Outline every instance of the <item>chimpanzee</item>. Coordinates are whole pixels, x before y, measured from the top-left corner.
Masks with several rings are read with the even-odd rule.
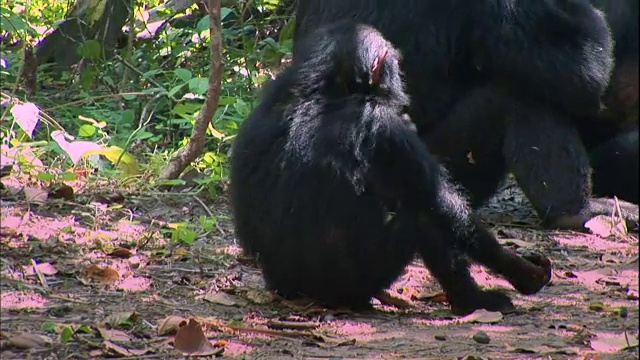
[[[591,164],[593,171],[593,194],[600,196],[616,196],[627,201],[638,203],[639,166],[638,161],[640,146],[638,142],[639,86],[639,66],[638,62],[639,48],[639,0],[591,0],[596,6],[604,11],[611,29],[615,45],[614,53],[615,59],[615,67],[604,100],[605,109],[599,114],[579,123],[578,128],[585,145],[590,152]]]
[[[446,178],[445,172],[432,157],[403,114],[409,99],[405,93],[398,62],[400,55],[374,28],[345,21],[319,28],[298,45],[298,57],[274,81],[266,86],[261,102],[237,133],[231,159],[231,183],[236,233],[245,252],[256,257],[262,269],[268,287],[286,298],[305,296],[330,307],[369,308],[371,299],[393,282],[417,252],[445,290],[454,314],[465,314],[479,308],[507,311],[513,308],[509,297],[497,291],[480,290],[470,274],[466,257],[484,265],[507,279],[522,294],[534,294],[550,280],[550,261],[542,255],[531,255],[526,259],[502,248],[492,235],[475,220],[464,199]]]
[[[602,144],[601,144],[591,151],[591,163],[594,171],[593,176],[594,191],[599,191],[604,196],[615,196],[630,201],[638,199],[639,153],[638,155],[639,141],[638,127],[633,130],[624,132]]]
[[[515,1],[511,0],[480,0],[458,1],[423,0],[388,1],[382,0],[298,0],[293,60],[304,54],[298,40],[321,25],[341,19],[352,19],[375,27],[404,54],[402,64],[412,102],[409,114],[430,151],[448,168],[454,181],[459,183],[469,192],[473,208],[481,205],[494,194],[507,172],[511,171],[547,227],[584,229],[583,223],[594,215],[611,213],[612,199],[591,199],[590,159],[575,124],[600,110],[602,96],[607,86],[613,64],[611,35],[604,16],[586,0]],[[622,203],[623,216],[632,223],[638,222],[638,205]]]

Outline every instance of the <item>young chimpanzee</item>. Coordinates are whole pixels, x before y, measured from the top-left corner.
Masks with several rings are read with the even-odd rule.
[[[231,183],[236,233],[245,252],[256,257],[262,269],[268,287],[286,298],[305,296],[331,307],[368,308],[371,299],[394,281],[417,253],[445,291],[453,311],[463,315],[479,308],[507,311],[513,307],[508,296],[496,291],[480,290],[470,274],[466,256],[506,278],[522,294],[534,294],[550,280],[550,261],[541,255],[532,255],[525,259],[502,248],[492,235],[477,223],[466,203],[444,176],[444,171],[432,157],[411,126],[402,110],[410,101],[404,91],[399,65],[399,53],[374,28],[348,22],[340,22],[314,31],[301,45],[296,60],[265,88],[261,102],[238,132],[231,157]]]
[[[293,59],[305,54],[297,40],[323,25],[343,19],[350,19],[376,27],[403,55],[402,67],[407,79],[407,91],[412,99],[409,115],[416,124],[418,132],[431,151],[448,169],[453,179],[468,191],[473,206],[479,206],[493,196],[508,172],[512,173],[546,226],[583,229],[584,222],[595,215],[610,214],[613,202],[609,199],[591,199],[590,158],[575,124],[600,111],[601,98],[607,87],[613,63],[611,35],[605,17],[587,0],[524,1],[504,0],[480,0],[458,1],[426,0],[387,1],[375,0],[298,0]],[[638,222],[638,206],[631,204],[622,204],[623,216],[631,223]]]

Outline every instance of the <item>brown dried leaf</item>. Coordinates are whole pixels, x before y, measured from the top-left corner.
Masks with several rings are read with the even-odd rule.
[[[134,254],[131,250],[124,248],[118,248],[109,253],[108,256],[120,258],[125,259],[127,259],[133,256]]]
[[[196,354],[200,356],[209,356],[219,354],[223,352],[225,348],[215,348],[205,336],[201,326],[196,320],[190,319],[186,325],[180,327],[177,332],[175,337],[174,344],[174,348],[186,354]]]
[[[9,337],[8,341],[11,345],[17,348],[24,349],[31,349],[42,348],[46,347],[52,343],[51,339],[37,334],[29,333],[22,333]]]
[[[52,264],[48,263],[41,263],[36,265],[37,270],[41,272],[44,275],[50,276],[54,275],[58,273],[57,269]],[[36,274],[36,272],[33,265],[25,267],[25,275],[27,276],[31,276]]]
[[[507,245],[507,246],[511,245],[515,245],[520,248],[531,248],[536,247],[534,243],[521,240],[512,238],[507,238],[503,239],[498,239],[499,242],[503,245]]]
[[[524,353],[541,355],[562,354],[569,355],[573,355],[578,354],[580,348],[573,347],[559,348],[555,348],[548,346],[544,345],[536,346],[511,346],[506,344],[507,351],[519,353]]]
[[[118,272],[114,269],[108,266],[103,268],[93,264],[88,266],[82,270],[82,276],[106,284],[112,284],[119,280],[120,276]]]
[[[275,299],[274,295],[269,291],[265,290],[249,289],[245,295],[246,298],[256,304],[262,304],[262,305],[270,303],[274,301]]]
[[[440,303],[445,303],[448,301],[444,292],[438,292],[436,293],[426,294],[418,296],[418,300],[427,302]]]
[[[24,194],[27,202],[38,203],[45,203],[48,198],[48,192],[42,189],[38,188],[29,187],[25,187],[21,190],[25,193]]]
[[[101,337],[106,341],[113,341],[121,343],[127,342],[131,342],[131,339],[129,335],[123,331],[115,329],[107,329],[103,327],[97,327]]]
[[[609,237],[613,235],[625,235],[626,233],[625,224],[621,221],[619,221],[610,216],[602,215],[598,215],[586,222],[584,226],[590,230],[594,234],[600,237],[605,238]]]
[[[186,325],[187,319],[179,316],[169,316],[159,322],[158,331],[159,336],[175,334],[180,327]]]
[[[478,309],[472,313],[463,317],[458,319],[458,322],[463,323],[468,322],[489,323],[493,323],[498,322],[503,319],[503,315],[499,312],[488,311],[484,309]]]
[[[103,341],[103,345],[105,349],[117,355],[128,357],[142,356],[148,352],[148,350],[134,349],[129,349],[114,343],[110,341]]]
[[[393,306],[399,309],[410,309],[414,307],[410,300],[403,298],[399,295],[392,294],[387,291],[383,291],[378,294],[374,297],[377,299],[384,305]]]
[[[323,348],[332,348],[340,346],[348,345],[352,345],[356,343],[356,339],[354,338],[344,339],[346,338],[315,332],[311,332],[316,340],[315,345]]]
[[[204,300],[213,303],[228,306],[243,306],[247,304],[246,300],[233,295],[222,292],[217,292],[215,293],[209,293],[204,296]]]

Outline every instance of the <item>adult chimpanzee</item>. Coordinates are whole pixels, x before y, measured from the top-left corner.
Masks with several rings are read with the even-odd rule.
[[[590,199],[590,167],[588,154],[575,127],[576,122],[599,111],[601,97],[607,86],[613,62],[611,37],[605,18],[586,0],[519,1],[509,0],[476,0],[462,1],[416,0],[393,1],[381,0],[299,0],[294,41],[294,60],[301,54],[298,39],[319,26],[344,18],[351,19],[374,26],[403,53],[403,69],[407,79],[408,94],[413,98],[409,114],[429,148],[448,168],[453,178],[470,193],[473,206],[480,205],[493,195],[508,171],[512,172],[539,215],[548,227],[581,228],[590,216],[611,213],[611,199]],[[632,222],[638,221],[638,206],[623,203],[623,215]]]
[[[638,203],[639,164],[638,160],[640,148],[638,141],[638,125],[639,67],[638,63],[639,49],[639,0],[591,0],[595,5],[604,11],[612,31],[615,47],[615,67],[604,100],[605,110],[595,117],[579,122],[578,127],[585,145],[590,152],[593,172],[593,193],[600,196],[617,196],[627,201]]]
[[[236,233],[246,253],[256,256],[269,288],[286,297],[306,296],[331,307],[367,308],[371,299],[397,278],[416,253],[420,254],[426,265],[444,288],[453,312],[463,315],[479,308],[504,311],[513,307],[508,297],[500,292],[481,290],[470,275],[466,256],[484,265],[507,279],[522,294],[531,294],[540,290],[550,279],[550,262],[545,256],[533,255],[525,259],[502,248],[492,235],[475,221],[465,201],[455,190],[402,113],[409,100],[405,93],[398,62],[399,54],[375,29],[346,21],[319,29],[298,45],[297,57],[290,66],[265,88],[261,103],[239,130],[231,159],[231,183]]]
[[[637,126],[635,129],[622,133],[605,143],[601,144],[591,151],[591,161],[594,172],[593,177],[594,191],[597,191],[603,195],[614,196],[630,201],[637,201],[638,197],[639,155],[639,135]]]

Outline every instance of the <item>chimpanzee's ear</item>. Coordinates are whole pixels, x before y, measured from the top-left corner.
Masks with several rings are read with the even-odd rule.
[[[369,79],[370,85],[379,85],[380,83],[384,66],[384,61],[388,52],[387,48],[380,50],[378,54],[373,61],[371,65],[370,74],[371,74]]]

